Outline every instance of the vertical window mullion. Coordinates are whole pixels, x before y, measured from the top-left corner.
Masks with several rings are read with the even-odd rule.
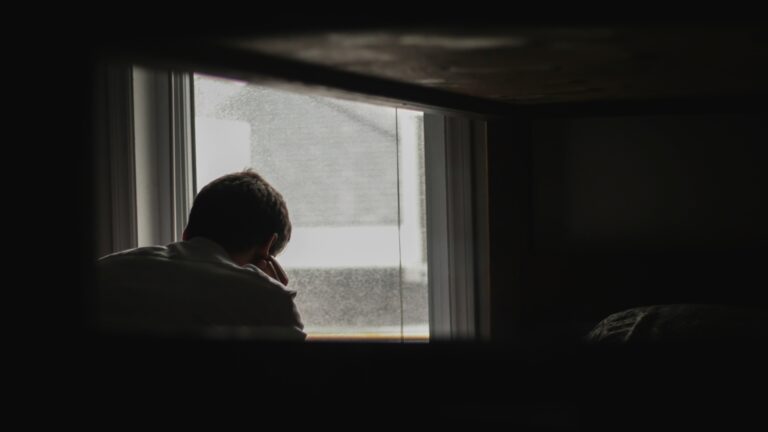
[[[171,103],[171,148],[172,152],[171,179],[172,184],[173,220],[172,232],[174,240],[180,241],[196,189],[194,131],[194,96],[192,73],[172,72],[170,77]]]

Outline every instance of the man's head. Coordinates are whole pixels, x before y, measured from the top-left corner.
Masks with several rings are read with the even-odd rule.
[[[290,239],[291,233],[291,225],[286,204],[281,194],[255,172],[249,170],[242,172],[225,175],[206,185],[195,197],[185,232],[184,238],[204,237],[216,242],[231,254],[240,254],[272,243],[269,253],[275,255],[282,251]]]

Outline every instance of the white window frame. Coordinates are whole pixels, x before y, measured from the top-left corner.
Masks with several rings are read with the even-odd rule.
[[[484,120],[447,114],[433,110],[426,110],[424,116],[430,341],[455,341],[490,340],[490,301],[488,242],[486,124]],[[134,171],[126,182],[134,184],[111,192],[132,195],[134,208],[123,212],[119,228],[130,227],[134,230],[130,247],[169,243],[180,239],[196,189],[195,180],[193,74],[189,73],[162,71],[133,67],[131,71],[131,91],[126,93],[131,99],[133,130],[132,145],[122,144],[122,154],[133,152],[133,158],[126,158],[133,166],[112,167],[112,170]]]
[[[190,74],[133,67],[133,103],[135,139],[134,147],[136,160],[135,175],[137,246],[144,246],[170,243],[181,239],[195,191],[194,127],[192,82]]]

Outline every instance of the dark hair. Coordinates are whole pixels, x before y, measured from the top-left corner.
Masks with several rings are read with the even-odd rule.
[[[277,239],[273,244],[270,253],[275,255],[282,251],[290,239],[291,233],[291,225],[286,204],[281,194],[259,175],[251,170],[225,175],[214,180],[204,187],[195,197],[186,230],[188,238],[204,237],[214,241],[231,253],[238,253],[268,242],[273,233],[277,233]]]

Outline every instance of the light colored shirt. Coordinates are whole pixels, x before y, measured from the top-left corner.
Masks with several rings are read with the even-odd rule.
[[[296,294],[252,264],[241,266],[233,262],[226,251],[216,243],[205,238],[196,238],[163,246],[142,247],[105,256],[97,261],[98,317],[102,330],[133,333],[149,333],[163,335],[171,335],[303,340],[305,336],[302,322],[294,301]]]

